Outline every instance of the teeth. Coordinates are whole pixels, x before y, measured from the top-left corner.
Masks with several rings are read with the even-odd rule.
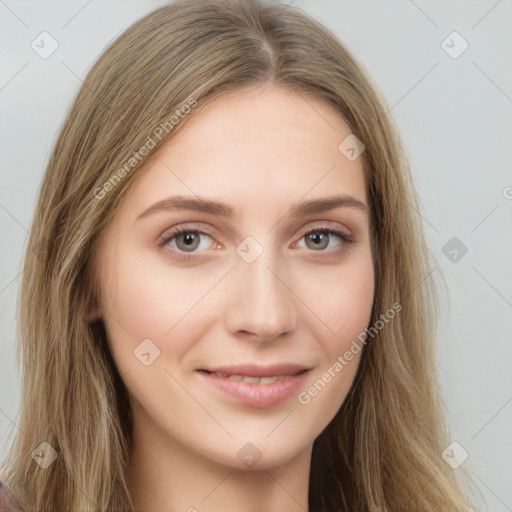
[[[245,382],[252,383],[259,383],[260,379],[257,377],[247,376],[243,376],[241,380]]]
[[[263,377],[259,378],[259,380],[260,384],[265,384],[263,385],[270,384],[277,381],[280,378],[276,376],[273,377]]]
[[[271,384],[277,381],[282,380],[290,376],[290,374],[284,375],[265,377],[248,376],[238,375],[230,375],[225,373],[219,372],[214,372],[213,374],[219,377],[226,378],[233,380],[242,381],[250,383],[255,383],[265,385]]]

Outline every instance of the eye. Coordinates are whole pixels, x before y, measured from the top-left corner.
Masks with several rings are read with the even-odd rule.
[[[177,248],[183,251],[188,252],[192,252],[196,250],[200,246],[201,238],[201,233],[184,232],[174,236],[175,241]]]
[[[176,227],[169,232],[163,234],[159,243],[160,246],[173,257],[177,259],[186,259],[191,258],[193,254],[200,252],[211,247],[214,240],[213,236],[202,230],[185,227]],[[329,227],[318,227],[310,230],[301,237],[300,241],[295,244],[294,247],[309,249],[315,252],[325,253],[339,250],[344,243],[349,244],[354,242],[350,236],[340,230]],[[217,243],[216,248],[222,247],[222,244]]]
[[[191,253],[198,252],[207,248],[211,245],[212,237],[208,234],[196,229],[184,228],[176,228],[169,235],[165,235],[160,245],[168,247],[172,250],[184,253]]]
[[[306,248],[310,249],[314,251],[319,251],[323,252],[327,249],[335,249],[340,246],[343,242],[352,243],[351,238],[344,232],[330,228],[316,228],[303,235],[301,240],[304,239]]]

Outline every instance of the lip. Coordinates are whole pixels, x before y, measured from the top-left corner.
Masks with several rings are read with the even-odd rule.
[[[311,368],[295,364],[286,364],[281,364],[265,366],[251,364],[210,368],[197,370],[198,374],[208,383],[233,398],[238,402],[253,407],[270,407],[283,402],[296,393],[310,373]],[[258,377],[289,376],[269,384],[252,383],[239,380],[233,380],[225,376],[217,376],[214,372],[230,375],[237,375]]]
[[[261,377],[267,377],[290,374],[294,375],[302,371],[311,369],[309,367],[293,363],[281,363],[269,365],[254,364],[248,363],[250,364],[243,364],[200,368],[203,370],[214,373],[214,372],[225,373],[231,375],[237,375]]]

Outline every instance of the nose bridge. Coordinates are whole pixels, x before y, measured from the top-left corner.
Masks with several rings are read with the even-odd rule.
[[[253,334],[263,341],[271,340],[284,333],[295,329],[297,320],[293,293],[285,286],[287,274],[286,267],[280,264],[270,250],[264,250],[260,256],[250,263],[240,258],[237,262],[232,277],[230,293],[231,297],[229,310],[227,316],[227,329],[233,333],[242,331]]]

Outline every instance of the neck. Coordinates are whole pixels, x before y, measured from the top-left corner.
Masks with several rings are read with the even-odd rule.
[[[143,419],[138,415],[134,422],[128,477],[128,484],[137,512],[159,511],[164,512],[306,512],[308,508],[308,492],[312,445],[293,459],[279,466],[262,469],[243,469],[227,466],[200,454],[196,451],[191,451],[154,427],[150,427],[147,422],[142,426]]]

